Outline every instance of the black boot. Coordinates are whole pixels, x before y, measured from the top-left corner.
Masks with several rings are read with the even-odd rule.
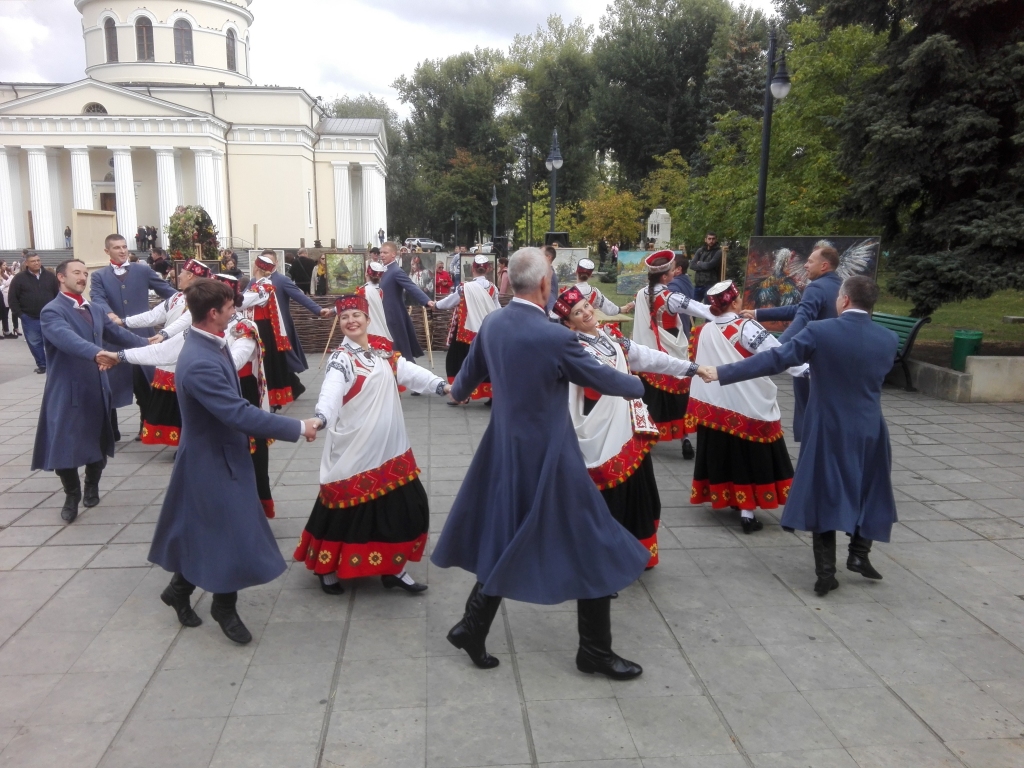
[[[682,455],[684,460],[692,460],[695,456],[695,452],[688,438],[683,438],[682,445]]]
[[[241,620],[236,610],[237,592],[213,594],[211,616],[220,626],[224,634],[231,640],[240,644],[247,644],[252,640],[252,636]]]
[[[490,669],[499,665],[499,660],[487,653],[485,645],[486,638],[501,601],[501,597],[489,596],[481,592],[482,584],[477,582],[469,596],[463,618],[448,632],[447,639],[452,645],[467,652],[474,664],[481,669]]]
[[[576,659],[577,669],[587,673],[601,673],[615,680],[628,680],[639,676],[643,671],[641,666],[618,656],[611,649],[612,638],[610,624],[610,597],[578,600],[578,628],[580,643]]]
[[[884,577],[873,567],[869,559],[869,553],[874,541],[861,537],[856,531],[850,538],[847,570],[858,573],[869,579],[880,580]]]
[[[85,478],[83,498],[83,505],[87,508],[91,508],[99,504],[99,490],[98,486],[106,463],[104,460],[96,463],[86,465],[85,472]]]
[[[324,592],[330,595],[340,595],[344,593],[344,588],[340,581],[336,580],[332,583],[327,583],[325,580],[324,575],[318,575],[321,587]]]
[[[381,576],[382,585],[387,589],[399,588],[407,592],[415,594],[428,590],[428,585],[422,584],[414,581],[412,584],[407,584],[403,579],[398,576],[389,574]]]
[[[179,622],[185,627],[196,627],[201,625],[202,621],[192,608],[190,598],[196,588],[179,573],[175,573],[169,584],[161,594],[161,600],[167,605],[175,609]]]
[[[840,582],[835,578],[836,570],[836,531],[830,531],[822,533],[812,533],[812,545],[815,561],[815,571],[817,578],[814,588],[815,593],[820,596],[825,596],[830,591],[838,588]]]
[[[60,479],[66,496],[61,512],[61,519],[68,523],[72,523],[78,517],[78,506],[82,498],[81,484],[77,468],[55,470]]]
[[[121,440],[121,434],[119,430],[118,418],[116,409],[111,409],[111,423],[114,441],[117,442]]]

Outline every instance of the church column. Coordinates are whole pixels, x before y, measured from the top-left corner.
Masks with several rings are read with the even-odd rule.
[[[354,245],[352,226],[353,215],[350,184],[349,163],[345,162],[334,161],[332,163],[334,174],[334,185],[336,232],[336,242],[338,248],[344,248],[350,245]]]
[[[228,238],[231,234],[228,230],[228,221],[224,190],[224,152],[217,150],[213,150],[214,168],[215,193],[217,212],[216,220],[222,244],[226,243]]]
[[[25,146],[27,151],[32,219],[35,246],[36,250],[53,250],[55,246],[51,196],[46,149],[41,146]]]
[[[17,247],[16,236],[14,201],[7,151],[0,146],[0,250],[13,250]]]
[[[361,163],[362,175],[362,202],[363,240],[377,246],[377,230],[374,189],[375,163]]]
[[[175,209],[179,204],[175,167],[175,151],[172,147],[160,146],[153,148],[156,154],[156,163],[159,227],[159,241],[166,247],[169,239],[164,229],[169,226],[169,220]]]
[[[376,175],[377,197],[377,205],[378,217],[380,222],[379,226],[385,230],[385,237],[389,237],[389,232],[387,216],[386,187],[386,176],[383,167],[378,165]]]
[[[214,226],[219,228],[219,213],[217,209],[217,203],[216,184],[213,153],[210,148],[192,147],[195,158],[195,175],[198,204],[205,209],[212,219]]]
[[[88,146],[68,146],[64,147],[70,151],[72,182],[72,188],[73,208],[81,210],[93,210],[93,198],[90,159]]]
[[[133,244],[138,227],[138,221],[132,160],[130,147],[113,146],[108,148],[113,152],[116,212],[118,233],[125,237],[129,244]]]

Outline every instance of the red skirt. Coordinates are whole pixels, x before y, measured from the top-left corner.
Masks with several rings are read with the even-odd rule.
[[[294,394],[292,390],[292,374],[288,364],[286,353],[278,350],[271,320],[255,320],[264,349],[263,361],[267,390],[268,402],[271,407],[286,405],[294,400]]]
[[[182,424],[180,411],[175,390],[153,388],[151,392],[144,414],[141,442],[150,445],[157,445],[178,446],[180,438]]]
[[[709,501],[716,510],[733,506],[743,510],[764,509],[775,509],[786,502],[794,473],[784,438],[768,443],[755,442],[701,425],[697,429],[697,443],[690,503],[694,505]]]

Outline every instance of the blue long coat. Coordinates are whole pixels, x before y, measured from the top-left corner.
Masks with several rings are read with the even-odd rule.
[[[182,433],[171,477],[148,558],[168,571],[182,573],[189,582],[214,593],[226,593],[269,582],[282,573],[286,566],[261,506],[249,446],[249,436],[294,442],[301,436],[301,421],[257,409],[242,397],[238,376],[227,349],[214,339],[194,331],[188,334],[178,359],[175,374],[178,401],[182,418]]]
[[[790,325],[779,338],[780,343],[786,343],[804,329],[809,322],[835,318],[837,314],[836,309],[836,300],[843,281],[837,274],[831,271],[806,285],[799,304],[757,310],[757,320],[762,321],[790,321]],[[810,385],[807,377],[795,377],[793,383],[795,404],[794,409],[793,434],[796,442],[802,442],[804,415],[809,397]]]
[[[440,567],[457,566],[475,574],[485,594],[540,604],[554,604],[573,599],[604,597],[628,586],[643,572],[651,554],[612,515],[587,471],[568,409],[568,388],[570,381],[610,396],[638,398],[644,393],[641,381],[602,365],[582,349],[572,332],[550,321],[540,308],[514,302],[486,318],[451,389],[454,399],[464,399],[489,375],[494,395],[490,423],[482,439],[431,558]]]
[[[93,322],[89,323],[69,298],[59,295],[42,309],[40,320],[47,363],[47,374],[37,427],[31,469],[36,470],[69,469],[100,461],[104,456],[113,457],[115,443],[110,419],[111,395],[108,372],[101,372],[95,361],[96,354],[102,350],[104,340],[119,349],[146,346],[147,341],[113,323],[104,309],[90,302],[88,309]]]
[[[286,355],[290,370],[295,373],[300,373],[308,369],[308,364],[294,326],[290,309],[290,301],[294,300],[312,313],[318,316],[322,308],[308,296],[301,291],[292,279],[275,271],[271,276],[271,281],[274,286],[281,312],[292,349]]]
[[[838,530],[852,533],[859,528],[860,535],[873,540],[888,541],[897,513],[891,482],[891,450],[888,430],[881,410],[882,382],[891,368],[899,344],[896,334],[874,323],[866,313],[845,311],[838,319],[811,322],[788,343],[746,360],[717,368],[722,385],[778,373],[807,361],[810,365],[810,395],[805,415],[804,438],[793,482],[781,522],[785,526],[815,532]]]
[[[112,266],[107,266],[93,272],[90,276],[90,302],[99,306],[105,313],[111,312],[123,320],[127,317],[149,311],[149,289],[165,300],[176,293],[176,289],[145,263],[135,262],[129,266],[122,282],[115,273]],[[112,397],[112,408],[121,408],[131,404],[133,395],[132,366],[123,364],[115,367],[108,372]],[[153,327],[128,329],[130,333],[146,338],[155,334]],[[152,381],[154,368],[143,366],[147,379]],[[109,345],[106,349],[118,349]]]
[[[669,290],[677,293],[681,293],[692,300],[695,294],[695,289],[691,279],[685,272],[670,281],[668,285]],[[690,316],[683,312],[676,316],[677,324],[681,327],[681,331],[688,339],[692,326],[692,321]]]
[[[393,337],[395,347],[404,356],[411,361],[416,357],[423,355],[423,351],[418,342],[412,322],[405,304],[404,292],[409,292],[417,303],[425,305],[431,300],[411,279],[401,268],[396,260],[389,264],[379,283],[383,293],[383,307],[388,328]]]

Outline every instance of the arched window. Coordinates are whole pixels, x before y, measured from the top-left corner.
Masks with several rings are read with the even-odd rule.
[[[118,56],[118,48],[115,21],[108,16],[104,22],[104,30],[106,54],[106,61],[109,63],[115,63],[119,61]]]
[[[228,29],[226,39],[227,69],[231,71],[237,71],[236,54],[236,35],[233,29]]]
[[[153,29],[151,20],[146,17],[141,17],[136,20],[135,26],[137,53],[137,61],[154,61],[155,57],[153,37]]]
[[[83,110],[83,114],[107,114],[107,111],[102,104],[95,102],[91,102],[86,104]]]
[[[194,64],[192,28],[188,21],[179,18],[174,24],[174,34],[175,62],[179,64]]]

